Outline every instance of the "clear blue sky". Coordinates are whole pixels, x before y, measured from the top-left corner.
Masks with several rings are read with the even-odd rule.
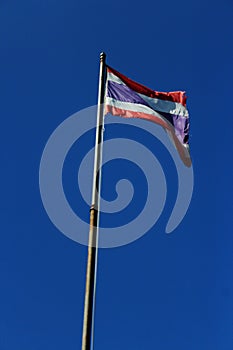
[[[63,236],[51,223],[42,205],[38,183],[38,172],[41,154],[48,137],[63,120],[75,112],[96,103],[99,53],[104,49],[109,64],[131,78],[159,91],[186,90],[191,118],[191,137],[190,142],[195,178],[195,188],[191,205],[185,219],[172,235],[166,235],[164,231],[174,198],[170,199],[157,225],[138,241],[124,247],[100,251],[99,262],[96,307],[95,350],[172,350],[231,350],[233,346],[232,327],[233,323],[232,234],[232,113],[231,109],[232,69],[232,4],[229,0],[215,1],[123,1],[34,0],[4,1],[0,5],[0,39],[1,155],[1,233],[0,256],[0,350],[71,350],[80,349],[87,249]],[[166,164],[170,189],[178,185],[169,174],[172,165]],[[75,192],[70,200],[75,203]]]

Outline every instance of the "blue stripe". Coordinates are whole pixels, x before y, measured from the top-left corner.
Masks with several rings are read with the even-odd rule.
[[[107,94],[107,96],[123,102],[135,103],[144,105],[150,107],[138,94],[125,85],[119,84],[115,82],[111,81],[108,81]]]

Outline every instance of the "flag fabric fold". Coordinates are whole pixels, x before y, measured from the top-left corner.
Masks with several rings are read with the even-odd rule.
[[[105,114],[109,113],[115,116],[119,116],[127,118],[141,118],[153,122],[162,126],[167,131],[179,153],[182,160],[186,166],[190,166],[191,162],[188,143],[189,133],[189,115],[186,106],[186,96],[184,91],[166,92],[157,92],[131,80],[111,67],[107,66],[107,79],[106,86],[105,109]]]

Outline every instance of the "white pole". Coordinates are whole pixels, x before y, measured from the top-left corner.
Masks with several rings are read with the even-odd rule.
[[[99,208],[100,196],[101,174],[103,139],[103,130],[104,108],[105,83],[106,77],[106,68],[105,61],[106,57],[105,53],[101,53],[100,56],[99,89],[98,96],[98,105],[97,114],[96,135],[95,152],[94,163],[93,182],[92,197],[92,204],[90,210],[90,227],[89,236],[88,255],[86,277],[86,285],[84,309],[83,329],[82,340],[82,350],[93,350],[94,318],[95,296],[98,249]]]

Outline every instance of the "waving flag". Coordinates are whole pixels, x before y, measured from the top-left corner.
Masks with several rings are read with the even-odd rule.
[[[186,166],[190,166],[191,162],[188,145],[189,129],[189,115],[186,106],[186,97],[185,92],[181,91],[169,92],[160,92],[154,91],[130,79],[108,66],[107,69],[107,81],[105,107],[105,114],[110,113],[115,116],[119,116],[127,118],[139,118],[151,121],[162,126],[168,132],[178,151],[182,160]]]

